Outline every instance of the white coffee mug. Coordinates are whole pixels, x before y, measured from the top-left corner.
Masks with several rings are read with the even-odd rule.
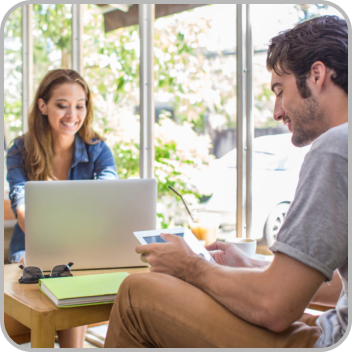
[[[234,238],[229,238],[225,240],[227,243],[231,243],[233,244],[242,251],[248,256],[253,258],[256,252],[257,241],[254,239]]]

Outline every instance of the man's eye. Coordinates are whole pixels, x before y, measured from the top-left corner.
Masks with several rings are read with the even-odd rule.
[[[282,90],[281,92],[277,94],[277,97],[281,97],[283,92]]]

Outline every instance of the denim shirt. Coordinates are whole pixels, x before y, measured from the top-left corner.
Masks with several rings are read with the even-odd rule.
[[[67,180],[82,180],[97,179],[101,180],[114,179],[118,178],[114,159],[112,153],[103,140],[93,145],[86,144],[80,136],[76,133],[74,143],[74,150],[71,164]],[[15,139],[14,145],[9,150],[7,154],[7,179],[10,189],[9,195],[12,209],[17,218],[17,210],[20,205],[25,203],[25,183],[29,180],[23,166],[23,162],[24,142],[22,138]],[[22,230],[16,222],[9,249],[9,262],[19,262],[24,254],[25,246],[25,237]]]

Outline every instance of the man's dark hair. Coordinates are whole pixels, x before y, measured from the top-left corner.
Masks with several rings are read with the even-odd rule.
[[[344,90],[348,95],[348,29],[346,21],[336,16],[322,16],[304,22],[297,25],[292,29],[281,32],[270,40],[266,64],[269,71],[273,70],[279,75],[293,73],[295,76],[298,89],[302,98],[307,98],[312,94],[306,84],[306,80],[309,76],[311,67],[315,61],[322,61],[326,66],[334,71],[331,77],[333,82]]]

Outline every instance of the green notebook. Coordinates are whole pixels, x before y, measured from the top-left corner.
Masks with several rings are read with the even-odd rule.
[[[126,272],[118,272],[114,273],[108,273],[89,275],[64,277],[60,278],[51,278],[39,280],[39,288],[57,307],[62,308],[72,307],[86,305],[100,304],[113,303],[118,290],[122,282],[129,274]]]

